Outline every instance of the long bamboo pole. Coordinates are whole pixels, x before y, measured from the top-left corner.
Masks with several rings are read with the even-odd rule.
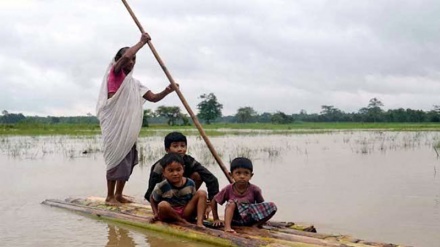
[[[229,174],[229,172],[223,163],[206,134],[196,116],[188,104],[186,100],[180,90],[177,86],[173,78],[166,67],[150,40],[147,43],[156,59],[170,82],[171,85],[177,94],[193,121],[203,139],[220,167],[230,183],[234,182]],[[127,0],[122,0],[123,3],[128,11],[141,32],[141,33],[145,33],[145,31],[132,10],[126,1]]]

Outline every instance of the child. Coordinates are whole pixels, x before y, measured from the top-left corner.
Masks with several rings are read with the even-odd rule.
[[[254,185],[249,182],[253,175],[253,166],[251,161],[246,158],[239,157],[234,159],[231,163],[230,169],[231,175],[235,182],[226,186],[216,195],[211,203],[214,221],[214,226],[219,226],[222,224],[218,217],[217,206],[217,202],[221,205],[226,202],[224,221],[224,229],[226,232],[235,233],[235,232],[230,225],[253,226],[260,227],[276,213],[277,207],[273,202],[264,202],[261,190],[258,186]]]
[[[161,161],[161,165],[163,168],[163,175],[166,179],[157,184],[152,192],[150,199],[151,206],[154,214],[152,221],[158,220],[167,221],[177,221],[184,224],[189,224],[187,220],[191,220],[197,217],[197,226],[203,228],[203,219],[206,206],[206,202],[207,196],[206,192],[202,190],[196,191],[195,185],[194,181],[189,178],[183,177],[184,171],[184,163],[183,159],[179,154],[173,153],[167,153]]]
[[[151,38],[147,33],[143,33],[139,41],[131,47],[125,47],[120,49],[110,63],[103,79],[96,109],[102,133],[104,153],[104,157],[107,168],[106,176],[107,182],[107,196],[105,202],[110,205],[118,205],[133,202],[123,196],[123,189],[131,174],[134,166],[138,163],[136,147],[136,142],[142,125],[143,105],[145,101],[158,102],[174,90],[169,84],[161,93],[154,93],[132,76],[134,67],[136,62],[136,54]]]
[[[205,182],[208,192],[208,199],[211,200],[217,194],[219,190],[219,186],[217,178],[208,170],[198,162],[192,157],[186,154],[187,148],[187,141],[186,136],[179,132],[171,132],[165,136],[164,145],[165,143],[165,151],[168,153],[172,152],[177,153],[181,155],[184,161],[184,176],[191,178],[195,182],[196,186],[196,190],[198,190],[203,182]],[[144,196],[146,200],[149,200],[152,191],[156,184],[163,180],[163,167],[161,164],[161,159],[152,166],[149,179],[149,183],[148,188]]]

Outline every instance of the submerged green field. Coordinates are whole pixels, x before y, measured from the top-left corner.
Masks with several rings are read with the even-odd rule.
[[[280,134],[293,132],[304,133],[309,133],[344,130],[376,130],[399,131],[440,131],[440,123],[312,123],[304,122],[302,123],[286,124],[254,123],[223,123],[207,125],[203,125],[203,128],[208,135],[241,134],[247,130],[263,131],[272,132],[275,134]],[[101,134],[99,125],[56,124],[9,124],[7,125],[0,125],[0,135],[97,135]],[[150,127],[142,128],[141,136],[155,135],[158,132],[168,132],[176,130],[182,131],[188,135],[197,135],[198,132],[195,126],[179,126],[157,125],[151,125]]]

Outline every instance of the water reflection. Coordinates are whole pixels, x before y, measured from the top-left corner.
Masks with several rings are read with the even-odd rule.
[[[173,247],[177,246],[182,247],[210,247],[211,245],[206,244],[197,242],[193,242],[189,240],[171,237],[168,235],[156,232],[152,232],[133,227],[127,226],[121,226],[109,223],[107,226],[108,232],[106,247],[132,247],[136,246],[155,247]]]
[[[109,224],[108,227],[108,241],[106,245],[104,246],[109,247],[117,247],[121,246],[128,247],[132,247],[136,246],[136,245],[133,239],[130,235],[129,231],[123,228]]]

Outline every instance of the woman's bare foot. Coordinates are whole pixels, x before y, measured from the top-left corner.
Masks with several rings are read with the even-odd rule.
[[[105,205],[112,206],[119,206],[122,204],[118,201],[117,201],[115,197],[107,197],[105,201]]]
[[[133,203],[133,201],[124,197],[125,196],[116,196],[116,200],[121,203]]]
[[[131,196],[125,195],[122,196],[125,198],[125,199],[134,201],[135,199],[136,198]]]

